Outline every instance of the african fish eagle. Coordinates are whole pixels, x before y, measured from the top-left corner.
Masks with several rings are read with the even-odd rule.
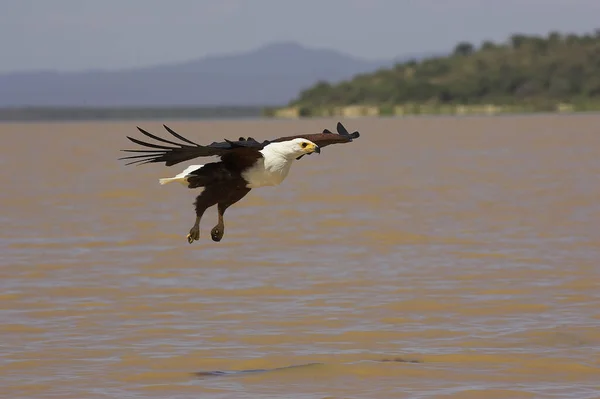
[[[176,182],[186,185],[189,189],[201,188],[202,192],[196,198],[195,203],[196,220],[187,237],[189,244],[200,238],[200,221],[205,211],[210,207],[218,204],[218,223],[211,231],[212,241],[220,242],[224,234],[224,223],[223,216],[227,208],[239,201],[254,188],[280,185],[288,174],[293,162],[313,153],[320,153],[323,147],[333,144],[349,143],[360,136],[358,130],[350,134],[339,121],[337,127],[337,135],[325,128],[321,133],[288,136],[260,142],[251,137],[241,137],[236,141],[214,142],[208,145],[200,145],[182,136],[167,126],[163,125],[170,134],[185,143],[178,143],[157,136],[137,127],[140,132],[146,136],[163,143],[174,145],[174,147],[146,142],[127,136],[132,142],[152,149],[122,150],[141,154],[119,158],[132,160],[125,165],[164,162],[167,167],[198,157],[217,156],[221,161],[200,165],[192,165],[173,177],[159,179],[160,184]]]

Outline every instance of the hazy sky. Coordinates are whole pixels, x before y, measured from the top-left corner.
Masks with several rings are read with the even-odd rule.
[[[307,46],[333,48],[351,54],[368,58],[390,58],[407,53],[450,50],[459,40],[468,40],[477,44],[484,39],[503,40],[511,33],[546,33],[551,30],[580,33],[591,32],[600,27],[600,0],[0,0],[0,72],[19,70],[44,69],[72,70],[92,68],[111,68],[141,66],[187,60],[211,54],[244,51],[269,43],[281,41],[296,41]]]

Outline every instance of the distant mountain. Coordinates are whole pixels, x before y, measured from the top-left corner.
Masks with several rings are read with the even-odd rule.
[[[0,74],[0,107],[19,106],[95,106],[100,107],[123,106],[159,106],[282,105],[287,103],[298,95],[300,91],[311,86],[320,80],[335,82],[352,77],[357,74],[371,72],[409,58],[421,58],[431,54],[424,54],[387,60],[373,61],[350,56],[333,50],[307,48],[295,43],[285,42],[265,46],[245,53],[208,56],[193,61],[126,70],[108,71],[57,72],[51,71],[25,72]]]

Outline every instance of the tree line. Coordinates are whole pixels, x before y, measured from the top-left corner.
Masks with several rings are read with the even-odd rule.
[[[485,41],[478,47],[468,42],[458,43],[449,55],[399,63],[391,68],[381,69],[372,73],[357,75],[353,79],[334,84],[322,81],[303,91],[288,105],[312,108],[334,106],[365,105],[393,105],[410,103],[425,104],[495,104],[499,105],[528,103],[537,104],[577,103],[600,100],[600,28],[593,33],[581,35],[552,32],[545,36],[514,34],[502,43]]]

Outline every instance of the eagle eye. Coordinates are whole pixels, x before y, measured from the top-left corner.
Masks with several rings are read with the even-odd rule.
[[[309,143],[304,142],[301,144],[302,148],[306,148],[308,144]]]

